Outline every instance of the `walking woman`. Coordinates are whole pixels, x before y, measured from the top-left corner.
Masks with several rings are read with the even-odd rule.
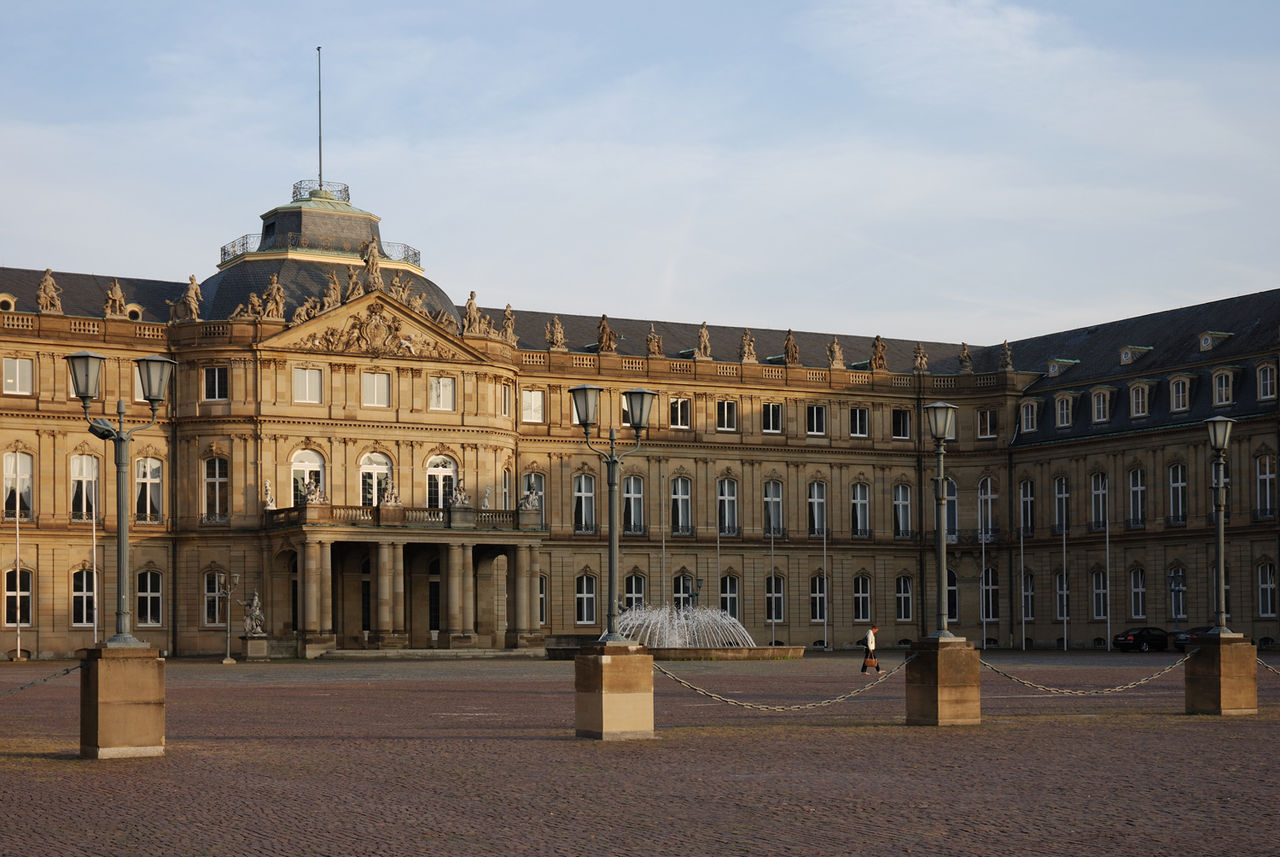
[[[875,653],[876,649],[876,641],[875,634],[878,630],[878,626],[873,625],[866,634],[863,641],[865,648],[865,653],[861,671],[864,675],[869,667],[874,668],[878,676],[882,673],[878,663],[878,659]]]

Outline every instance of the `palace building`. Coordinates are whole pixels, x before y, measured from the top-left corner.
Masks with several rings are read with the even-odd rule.
[[[927,636],[935,624],[935,455],[922,408],[941,399],[959,407],[955,437],[946,443],[947,610],[953,631],[990,646],[1097,647],[1124,627],[1210,625],[1216,589],[1212,454],[1204,421],[1219,414],[1236,420],[1226,463],[1228,624],[1264,645],[1277,640],[1277,354],[1280,349],[1280,289],[988,346],[896,340],[847,331],[822,333],[535,312],[477,305],[474,292],[461,304],[427,277],[416,249],[382,240],[378,217],[351,205],[345,185],[299,182],[289,202],[263,214],[261,232],[223,245],[217,273],[199,283],[0,268],[4,497],[0,544],[5,596],[0,653],[65,658],[114,630],[117,497],[113,446],[90,433],[64,358],[85,349],[107,358],[89,415],[144,427],[150,418],[133,360],[157,353],[177,362],[157,424],[135,434],[127,467],[133,634],[170,655],[214,654],[247,630],[246,607],[257,596],[270,655],[313,657],[335,648],[525,648],[599,637],[607,611],[609,493],[603,460],[586,445],[569,390],[585,383],[603,388],[593,444],[634,446],[621,393],[641,386],[657,393],[649,428],[620,466],[620,600],[632,604],[717,605],[740,620],[760,644],[852,646],[874,621],[888,644]]]

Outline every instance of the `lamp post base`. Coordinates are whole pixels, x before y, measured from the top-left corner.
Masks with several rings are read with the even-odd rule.
[[[94,759],[147,757],[165,755],[165,661],[152,648],[116,647],[100,644],[93,648],[81,650],[81,720],[80,757]]]
[[[627,740],[652,738],[654,727],[653,684],[653,659],[645,647],[638,645],[596,643],[582,648],[575,659],[575,724],[577,737],[605,740]]]
[[[938,726],[979,725],[981,720],[979,656],[972,643],[961,637],[952,636],[941,638],[934,636],[915,643],[911,649],[913,657],[906,667],[906,725]]]
[[[1225,716],[1257,714],[1257,683],[1256,648],[1241,634],[1204,635],[1198,643],[1199,649],[1187,662],[1185,676],[1185,713],[1190,714],[1204,714]]]

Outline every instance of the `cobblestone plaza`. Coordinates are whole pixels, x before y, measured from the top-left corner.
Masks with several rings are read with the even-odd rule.
[[[715,854],[1152,855],[1198,853],[1265,855],[1280,852],[1280,830],[1271,801],[1280,701],[1280,676],[1259,666],[1258,716],[1228,718],[1183,715],[1183,667],[1130,691],[1106,696],[1063,696],[1030,689],[983,669],[983,725],[945,729],[905,727],[902,672],[845,702],[803,711],[763,713],[725,705],[655,676],[655,741],[606,743],[573,739],[573,665],[543,660],[324,661],[228,666],[189,659],[168,662],[168,744],[165,758],[96,762],[77,759],[77,678],[75,673],[0,698],[5,728],[0,743],[0,856],[95,855]],[[855,658],[839,653],[789,662],[667,664],[673,673],[723,696],[772,705],[796,705],[829,699],[866,683]],[[1014,675],[1046,685],[1084,690],[1127,684],[1173,664],[1178,655],[992,652],[983,659]],[[72,664],[45,661],[0,668],[0,694]],[[902,661],[896,651],[883,657],[890,668]]]

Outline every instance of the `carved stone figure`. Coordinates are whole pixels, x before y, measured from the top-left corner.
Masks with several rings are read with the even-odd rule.
[[[481,317],[475,299],[477,294],[472,290],[464,306],[463,321],[463,335],[470,335],[479,333],[481,324]]]
[[[316,317],[320,311],[320,301],[315,297],[310,297],[296,308],[292,317],[291,324],[296,325]]]
[[[608,324],[607,315],[602,315],[598,328],[597,353],[616,353],[616,336]]]
[[[1002,371],[1012,371],[1014,367],[1013,364],[1012,352],[1007,340],[1005,340],[1002,347],[1002,353],[1000,367]]]
[[[104,317],[109,318],[127,318],[124,293],[117,279],[113,279],[107,290],[104,306]]]
[[[877,335],[873,341],[872,352],[870,363],[870,367],[872,371],[882,370],[887,370],[886,345],[880,335]]]
[[[492,488],[490,486],[486,486],[481,503],[481,508],[486,510],[490,508],[490,501]]]
[[[328,273],[328,284],[321,303],[320,312],[326,312],[341,305],[342,301],[341,296],[341,287],[336,274],[333,270]]]
[[[416,312],[425,314],[426,310],[424,296],[420,293],[414,293],[408,297],[407,303],[410,308]]]
[[[663,352],[663,341],[661,336],[657,334],[653,323],[651,323],[650,330],[646,337],[647,354],[650,356],[662,356]]]
[[[199,321],[199,305],[202,299],[200,287],[194,275],[190,275],[189,284],[181,298],[175,302],[169,302],[170,310],[170,322]]]
[[[327,497],[323,494],[318,477],[313,476],[306,482],[302,496],[302,502],[304,505],[311,504],[324,504],[328,503]]]
[[[784,360],[787,365],[798,365],[800,361],[798,345],[795,340],[792,330],[789,329],[784,340]]]
[[[973,372],[973,360],[966,343],[962,342],[958,358],[959,365],[961,372]]]
[[[382,494],[380,500],[380,504],[384,506],[398,506],[402,505],[394,480],[390,475],[384,482]]]
[[[551,322],[546,325],[546,340],[548,345],[551,350],[566,350],[564,330],[558,316],[554,316]]]
[[[278,275],[273,273],[270,277],[269,285],[264,293],[264,301],[262,316],[267,319],[284,320],[284,307],[285,297],[283,288],[278,281]]]
[[[384,287],[379,262],[379,253],[377,247],[377,238],[371,240],[366,244],[365,254],[366,288],[370,291],[382,291]]]
[[[532,490],[526,490],[518,502],[518,508],[522,511],[537,511],[541,506],[540,494]]]
[[[361,296],[365,293],[364,287],[360,282],[358,276],[358,269],[355,265],[348,266],[348,281],[346,294],[344,302],[349,302]]]
[[[917,342],[913,352],[913,369],[917,372],[926,372],[928,369],[928,359],[927,354],[921,343]]]
[[[37,288],[37,308],[40,313],[59,314],[63,313],[60,297],[62,290],[57,286],[51,273],[51,268],[46,270]]]
[[[266,636],[264,628],[265,620],[261,599],[258,592],[254,589],[248,601],[239,601],[240,605],[245,608],[243,621],[244,635],[248,637],[261,637]]]
[[[827,350],[829,368],[835,369],[844,368],[845,361],[842,346],[838,343],[838,338],[833,336],[832,342],[828,345]]]
[[[276,501],[273,494],[271,480],[264,480],[264,508],[268,510],[274,510],[276,507]]]
[[[739,356],[740,362],[747,363],[753,363],[757,362],[757,358],[755,348],[755,339],[749,329],[744,329],[740,343],[739,352]]]
[[[454,489],[451,500],[452,507],[460,507],[469,508],[471,505],[471,500],[464,488],[463,480],[459,478]]]
[[[711,350],[709,336],[709,332],[705,320],[699,328],[697,349],[695,353],[695,359],[711,359]]]
[[[510,304],[507,304],[504,313],[501,335],[502,339],[514,346],[518,343],[518,338],[515,333],[515,316]]]

